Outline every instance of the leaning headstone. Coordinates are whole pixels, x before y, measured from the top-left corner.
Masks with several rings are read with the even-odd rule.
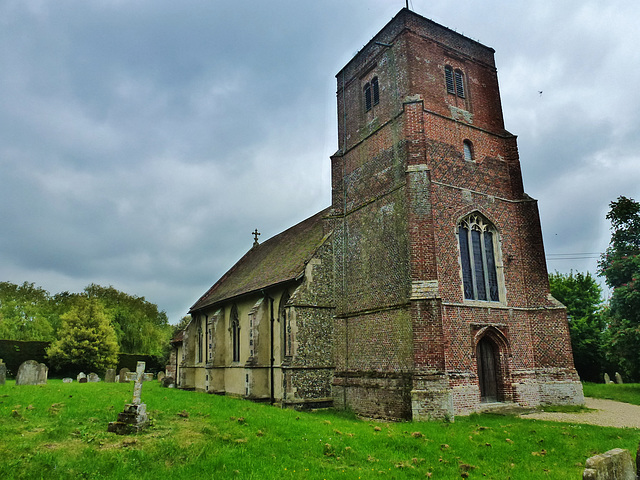
[[[100,378],[97,374],[92,372],[87,376],[88,382],[95,383],[100,382]]]
[[[130,372],[128,368],[127,367],[123,367],[119,372],[119,382],[122,383],[126,383],[129,381],[127,375]]]
[[[0,359],[0,386],[3,385],[5,385],[6,381],[6,363],[5,365],[2,361],[2,359]]]
[[[621,376],[617,371],[615,374],[615,380],[617,384],[623,384],[623,381]]]
[[[159,371],[157,375],[157,380],[160,382],[162,382],[162,380],[165,376],[165,373],[163,371]]]
[[[116,373],[115,369],[111,368],[110,368],[106,370],[105,377],[104,381],[107,383],[114,383],[115,381]]]
[[[603,454],[590,457],[586,462],[586,467],[583,473],[583,480],[636,480],[636,473],[632,458],[628,450],[617,448]]]
[[[141,402],[141,393],[143,380],[144,376],[145,362],[138,362],[135,375],[135,380],[132,403],[125,405],[124,411],[118,414],[118,420],[115,422],[110,422],[107,431],[121,435],[123,434],[136,433],[148,426],[149,420],[146,410],[146,404]]]
[[[80,372],[77,376],[76,380],[79,382],[80,382],[82,378],[86,378],[86,374],[85,374],[82,372]]]
[[[38,385],[38,370],[40,365],[37,361],[33,360],[27,360],[21,364],[18,370],[16,377],[16,385]]]
[[[62,379],[63,383],[72,383],[73,381],[73,379],[69,377],[66,377]]]
[[[174,378],[170,376],[165,376],[167,377],[164,377],[161,384],[163,387],[170,388],[174,388],[175,386],[175,382]]]
[[[81,377],[78,381],[80,383],[88,383],[88,380],[86,376],[85,377]]]
[[[610,378],[609,374],[605,372],[604,375],[604,383],[607,384],[612,383]]]
[[[37,373],[36,371],[37,377],[36,384],[41,385],[45,384],[47,383],[48,375],[48,368],[45,364],[41,363],[39,363],[37,369]]]

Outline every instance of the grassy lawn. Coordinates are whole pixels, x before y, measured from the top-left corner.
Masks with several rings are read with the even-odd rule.
[[[640,405],[640,384],[609,384],[583,383],[584,396],[606,399],[609,399],[636,405]]]
[[[640,440],[640,430],[564,424],[488,415],[457,417],[454,423],[427,422],[389,423],[360,420],[349,414],[332,412],[301,413],[229,398],[162,388],[155,382],[144,383],[142,397],[153,419],[152,427],[138,436],[119,436],[106,432],[108,422],[114,421],[132,395],[132,384],[64,384],[59,380],[50,380],[46,386],[16,386],[12,380],[0,389],[0,479],[113,478],[149,479],[212,478],[265,479],[396,479],[431,478],[435,479],[476,478],[503,480],[512,479],[559,479],[580,478],[586,457],[617,447],[635,450]]]

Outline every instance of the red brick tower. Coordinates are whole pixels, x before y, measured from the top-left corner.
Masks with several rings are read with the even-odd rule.
[[[334,402],[364,414],[392,418],[435,418],[470,413],[492,402],[513,402],[523,405],[550,403],[582,403],[582,388],[573,365],[565,308],[550,296],[537,204],[523,190],[516,138],[504,129],[493,50],[403,8],[337,75],[339,151],[332,157],[332,217],[334,233],[336,315],[334,333],[335,374],[333,384]]]

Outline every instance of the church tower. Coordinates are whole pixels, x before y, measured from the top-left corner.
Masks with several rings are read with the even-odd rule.
[[[582,388],[574,368],[565,308],[550,296],[537,204],[523,189],[516,137],[505,130],[493,50],[403,8],[337,75],[339,151],[332,157],[332,206],[329,221],[333,230],[335,312],[333,338],[335,372],[332,384],[333,403],[366,415],[403,419],[441,418],[470,413],[494,402],[511,402],[526,406],[553,403],[583,403]]]

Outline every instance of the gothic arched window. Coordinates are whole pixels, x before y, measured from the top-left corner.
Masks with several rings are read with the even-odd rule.
[[[278,318],[281,324],[281,350],[283,356],[290,356],[291,352],[292,336],[290,319],[286,308],[286,304],[290,299],[288,292],[284,292],[280,300],[279,307]]]
[[[236,305],[232,305],[230,320],[231,326],[232,354],[232,362],[240,362],[240,326],[238,313]]]
[[[464,298],[470,300],[499,301],[499,290],[496,263],[497,234],[495,228],[479,214],[475,213],[464,218],[458,225],[458,236],[459,240],[464,294]]]
[[[197,334],[197,361],[198,363],[203,362],[203,336],[202,325],[200,324],[200,320],[198,320],[199,322]]]

